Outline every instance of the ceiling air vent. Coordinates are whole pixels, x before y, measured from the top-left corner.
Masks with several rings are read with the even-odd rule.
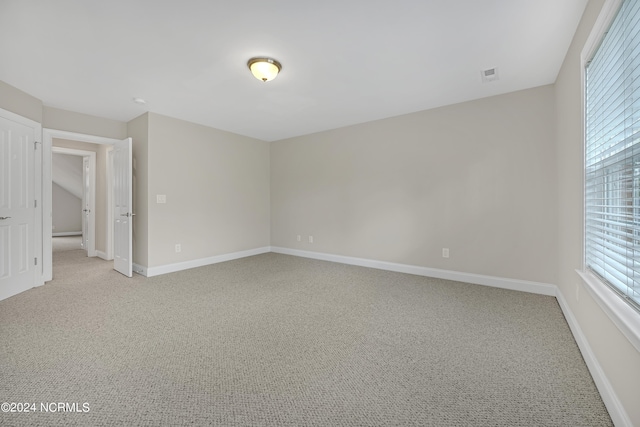
[[[482,82],[485,83],[494,81],[498,80],[499,76],[498,75],[498,70],[495,66],[494,68],[486,69],[482,71],[481,72]]]

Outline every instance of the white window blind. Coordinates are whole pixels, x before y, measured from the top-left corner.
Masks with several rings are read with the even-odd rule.
[[[631,305],[640,311],[640,1],[625,0],[600,46],[586,68],[586,135],[585,168],[585,257],[587,267],[618,293]]]

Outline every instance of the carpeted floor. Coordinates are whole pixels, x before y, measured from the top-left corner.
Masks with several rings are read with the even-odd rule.
[[[81,249],[82,238],[81,234],[76,236],[54,236],[52,239],[52,252],[58,252],[72,250],[76,250]]]
[[[613,425],[591,378],[555,298],[275,254],[267,254],[147,279],[137,276],[130,280],[112,270],[112,263],[85,257],[81,250],[54,253],[54,281],[0,302],[0,402],[36,403],[35,413],[0,413],[0,425],[155,426],[205,425],[238,426],[606,426]],[[58,402],[79,412],[60,412]],[[40,403],[51,409],[57,411],[45,413]]]

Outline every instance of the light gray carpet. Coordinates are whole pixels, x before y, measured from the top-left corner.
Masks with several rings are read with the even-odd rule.
[[[260,426],[606,426],[612,424],[555,298],[274,254],[267,254],[148,279],[138,276],[130,280],[111,270],[111,263],[84,257],[82,250],[54,253],[54,282],[0,302],[0,402],[59,402],[89,404],[88,413],[0,413],[0,425],[156,426],[183,425]]]
[[[54,236],[52,239],[52,251],[56,252],[81,249],[82,235],[76,236]]]

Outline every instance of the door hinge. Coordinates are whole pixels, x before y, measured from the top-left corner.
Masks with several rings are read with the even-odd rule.
[[[38,263],[38,259],[36,258],[34,258],[34,265],[36,265],[37,267]]]
[[[34,208],[37,208],[37,200],[34,200]]]
[[[41,143],[39,142],[41,141],[34,141],[34,150],[37,150],[37,144]]]

